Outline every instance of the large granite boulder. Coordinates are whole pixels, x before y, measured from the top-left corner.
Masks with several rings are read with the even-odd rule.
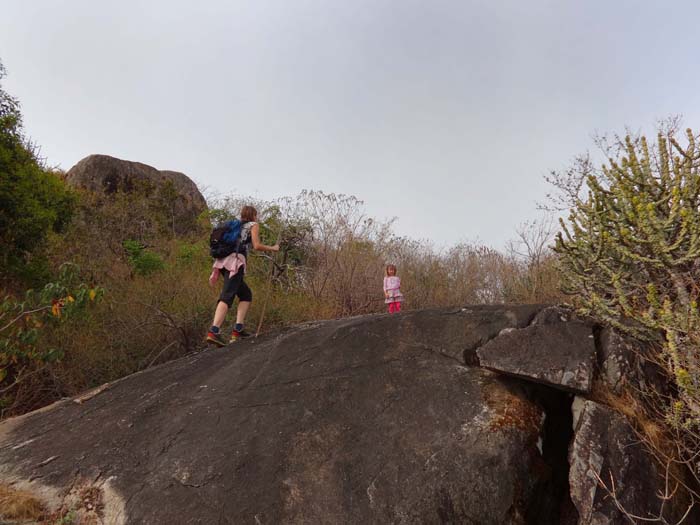
[[[676,493],[676,482],[671,476],[667,487],[665,476],[655,459],[647,451],[625,416],[593,401],[577,397],[575,415],[575,436],[570,448],[570,465],[569,478],[571,498],[579,513],[579,525],[611,525],[653,521],[665,523],[679,523],[686,510],[683,505],[682,491]],[[662,499],[665,494],[669,495],[674,492],[679,496],[670,502]]]
[[[589,391],[600,339],[592,336],[596,328],[560,309],[531,306],[472,306],[308,323],[224,348],[197,353],[0,424],[0,502],[30,499],[49,522],[112,523],[254,523],[434,523],[591,525],[628,522],[621,508],[636,516],[653,517],[662,512],[658,492],[664,488],[664,473],[641,445],[629,421],[613,409],[580,396],[571,393]],[[676,520],[684,510],[682,497],[664,505],[664,519]],[[613,476],[619,507],[602,485]],[[476,354],[490,370],[469,365]],[[11,519],[7,506],[0,508],[0,518]]]
[[[653,343],[636,340],[611,327],[604,327],[600,332],[598,353],[597,357],[598,365],[598,377],[611,391],[620,396],[625,391],[632,392],[655,392],[662,395],[672,395],[669,384],[659,364],[655,362],[654,355],[658,355],[658,350],[654,348]]]
[[[538,305],[479,305],[452,309],[430,310],[415,312],[406,312],[395,321],[400,323],[401,332],[407,340],[410,336],[416,344],[421,344],[467,365],[479,365],[475,351],[503,331],[526,327],[544,306]]]
[[[443,310],[392,316],[381,315],[303,325],[269,338],[242,342],[232,347],[203,352],[130,377],[78,400],[66,400],[41,411],[0,424],[0,480],[37,494],[54,509],[74,505],[77,513],[99,510],[103,523],[453,523],[524,524],[539,515],[543,484],[551,470],[542,455],[543,410],[524,385],[463,364],[441,352],[453,336],[447,329],[445,342],[437,330],[421,338],[422,329],[443,316],[461,315],[468,323],[470,314]],[[81,507],[73,495],[91,493],[91,510]]]
[[[506,331],[477,350],[480,363],[485,368],[573,392],[586,393],[590,391],[592,383],[596,358],[595,338],[592,324],[579,320],[569,319],[556,310],[547,309],[539,314],[530,326],[521,329]]]
[[[119,191],[142,196],[147,199],[160,199],[168,210],[169,218],[172,222],[172,228],[177,235],[187,234],[196,228],[198,218],[207,208],[206,201],[193,181],[183,173],[172,171],[160,171],[143,163],[122,160],[106,155],[90,155],[80,161],[66,173],[66,182],[74,187],[84,189],[100,195],[111,195]]]

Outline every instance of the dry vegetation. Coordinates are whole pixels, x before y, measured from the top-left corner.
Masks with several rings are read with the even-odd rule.
[[[52,346],[61,357],[51,362],[30,362],[10,375],[0,388],[0,409],[3,417],[20,414],[55,400],[202,348],[203,335],[210,322],[217,293],[206,284],[212,260],[208,257],[208,217],[203,217],[201,230],[188,238],[174,238],[167,215],[160,215],[158,204],[147,206],[137,197],[119,193],[108,201],[96,202],[94,195],[80,194],[70,227],[47,240],[47,256],[53,268],[67,261],[75,263],[83,283],[103,291],[101,300],[59,323],[48,323],[40,329],[35,346]],[[274,202],[254,202],[261,212],[264,242],[273,243],[281,234],[283,250],[275,258],[254,254],[247,278],[256,296],[247,323],[255,328],[269,288],[264,331],[303,321],[382,312],[385,308],[381,286],[385,264],[392,262],[398,266],[408,309],[464,304],[515,302],[553,302],[560,298],[555,260],[548,247],[553,232],[548,224],[525,224],[518,231],[518,238],[505,254],[485,246],[464,243],[442,253],[434,249],[430,242],[397,237],[390,224],[366,216],[361,202],[353,197],[306,191],[297,197]],[[226,198],[210,202],[212,221],[236,214],[242,203],[252,199]]]
[[[43,517],[46,513],[45,506],[31,494],[25,491],[19,490],[0,482],[0,517],[9,520],[16,520],[17,523],[28,522],[35,522]]]
[[[600,143],[610,160],[597,171],[590,162],[578,162],[569,172],[555,180],[569,205],[569,221],[561,221],[562,231],[558,234],[555,249],[560,258],[564,287],[572,294],[580,311],[646,342],[646,350],[639,357],[656,367],[663,377],[661,387],[651,382],[649,386],[630,392],[627,399],[608,398],[606,402],[636,422],[641,439],[665,470],[669,489],[661,498],[664,503],[682,493],[691,499],[689,506],[700,500],[700,363],[697,355],[700,338],[700,266],[700,138],[690,130],[681,135],[676,119],[661,124],[655,143],[642,136],[613,137]],[[656,521],[666,523],[661,516]]]
[[[0,87],[0,242],[0,411],[0,418],[20,414],[59,399],[201,348],[204,333],[210,321],[218,292],[206,286],[211,264],[206,247],[211,223],[236,214],[246,199],[211,199],[209,216],[202,217],[198,230],[191,217],[175,219],[172,204],[172,188],[154,192],[134,187],[105,196],[73,191],[65,184],[62,174],[48,167],[24,132],[19,102]],[[258,254],[251,259],[248,280],[256,296],[247,324],[256,327],[265,304],[265,330],[302,321],[381,312],[385,307],[381,285],[386,263],[397,264],[408,309],[475,303],[522,302],[548,302],[560,299],[555,258],[548,247],[552,232],[550,225],[524,225],[510,249],[503,253],[482,245],[462,243],[447,251],[436,251],[429,240],[406,239],[393,234],[391,223],[368,218],[357,198],[311,191],[275,202],[253,202],[261,212],[264,242],[271,245],[281,238],[283,250],[275,259]],[[0,62],[0,81],[6,73]],[[186,237],[175,233],[189,231]]]

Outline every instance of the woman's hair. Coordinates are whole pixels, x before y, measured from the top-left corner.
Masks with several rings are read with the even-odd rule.
[[[385,271],[387,276],[389,276],[389,271],[392,270],[393,270],[394,275],[396,275],[396,266],[392,264],[388,264]]]
[[[258,212],[257,212],[256,208],[252,206],[246,205],[241,210],[241,222],[251,222],[256,220]]]

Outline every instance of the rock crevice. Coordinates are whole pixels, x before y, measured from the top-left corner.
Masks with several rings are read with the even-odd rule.
[[[631,496],[624,500],[635,510],[653,513],[658,486],[639,477],[656,475],[642,447],[630,447],[631,427],[624,417],[585,398],[608,339],[595,339],[596,327],[560,309],[537,306],[477,306],[458,309],[421,311],[318,322],[178,360],[121,380],[77,402],[63,402],[24,417],[0,423],[0,482],[33,491],[55,509],[68,508],[72,489],[103,490],[105,502],[98,514],[102,523],[413,523],[554,524],[625,523],[590,485],[591,475],[612,469]],[[580,411],[574,427],[573,395]],[[74,512],[89,513],[78,505]]]

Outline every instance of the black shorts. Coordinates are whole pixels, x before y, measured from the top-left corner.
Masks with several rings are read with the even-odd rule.
[[[229,271],[223,267],[220,271],[224,278],[224,285],[218,301],[224,301],[230,308],[233,303],[235,297],[238,296],[239,301],[252,301],[252,292],[248,286],[244,281],[244,269],[242,266],[235,275],[231,276]]]

